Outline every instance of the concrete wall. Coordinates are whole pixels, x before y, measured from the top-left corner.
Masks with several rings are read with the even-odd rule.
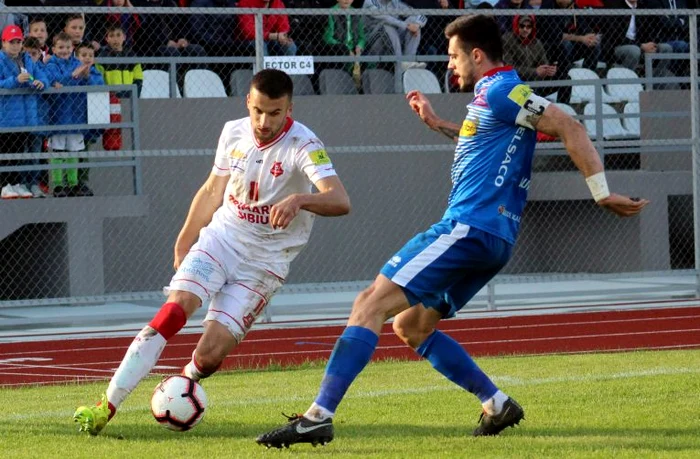
[[[504,272],[515,273],[635,271],[670,268],[667,196],[690,194],[691,178],[682,162],[672,172],[664,172],[656,157],[646,162],[646,170],[614,171],[607,174],[612,187],[627,194],[651,197],[655,204],[640,218],[621,220],[596,208],[578,172],[539,172],[532,181],[531,200],[524,217],[523,231],[513,259]],[[452,152],[418,152],[356,153],[330,154],[352,198],[353,213],[343,218],[318,218],[310,244],[294,263],[289,283],[365,280],[373,277],[386,259],[415,233],[424,229],[441,217],[450,187],[449,176]],[[167,283],[172,273],[172,247],[194,194],[209,173],[213,157],[158,157],[142,159],[144,195],[138,199],[136,212],[107,213],[103,221],[103,256],[89,264],[89,270],[103,271],[103,276],[89,276],[87,285],[70,285],[71,294],[154,290]],[[401,94],[380,96],[308,96],[295,98],[294,117],[314,130],[328,147],[392,145],[451,145],[449,140],[427,129],[409,109]],[[141,149],[214,149],[224,122],[247,115],[243,98],[140,100]],[[130,168],[92,170],[92,182],[97,194],[130,194],[132,180]],[[463,118],[466,95],[437,95],[430,98],[440,116],[457,121]],[[84,199],[64,201],[73,220],[93,221],[95,208],[84,204]],[[675,109],[689,106],[687,94],[664,91],[663,97],[643,96],[642,111],[652,109],[656,103],[666,103],[671,93],[678,99]],[[689,138],[689,126],[673,132]],[[64,284],[53,289],[64,292]]]

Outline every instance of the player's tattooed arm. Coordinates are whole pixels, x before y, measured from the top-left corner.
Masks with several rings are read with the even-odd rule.
[[[456,142],[458,141],[459,135],[459,126],[451,124],[447,124],[443,125],[437,126],[433,129],[442,134]]]

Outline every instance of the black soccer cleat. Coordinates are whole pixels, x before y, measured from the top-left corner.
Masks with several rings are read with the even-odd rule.
[[[325,445],[334,439],[334,430],[331,417],[319,422],[310,420],[302,415],[296,414],[289,416],[282,414],[287,417],[289,422],[283,426],[258,436],[256,442],[267,447],[286,448],[293,444],[300,443],[310,443],[314,446],[321,445]]]
[[[523,409],[514,399],[508,398],[504,403],[500,413],[496,415],[489,415],[484,412],[481,413],[478,426],[473,432],[473,436],[495,436],[505,429],[519,424],[519,422],[525,418]]]

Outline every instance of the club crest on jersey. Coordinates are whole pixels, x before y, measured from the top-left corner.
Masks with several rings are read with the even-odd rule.
[[[474,120],[475,121],[469,120],[464,120],[459,133],[459,137],[470,137],[476,135],[478,126],[478,119]]]
[[[283,174],[285,172],[282,168],[282,163],[277,161],[275,162],[274,162],[270,170],[271,176],[272,174],[275,178]]]

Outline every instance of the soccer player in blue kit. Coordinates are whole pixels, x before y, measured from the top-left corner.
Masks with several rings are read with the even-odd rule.
[[[270,447],[286,447],[295,443],[325,444],[334,438],[332,419],[337,407],[350,385],[370,360],[384,322],[394,316],[393,329],[400,338],[448,379],[478,397],[484,409],[473,436],[496,435],[524,419],[524,411],[518,403],[496,387],[460,344],[435,327],[441,319],[451,317],[460,309],[505,266],[511,255],[526,202],[537,131],[560,137],[574,163],[582,173],[597,205],[623,217],[637,215],[649,201],[622,196],[609,191],[600,158],[581,124],[545,99],[534,94],[511,67],[502,62],[502,44],[497,24],[491,16],[467,15],[457,19],[447,26],[449,68],[457,75],[462,92],[474,90],[474,97],[467,107],[467,114],[461,126],[438,118],[424,94],[415,90],[406,95],[410,106],[427,126],[458,141],[450,176],[453,184],[443,219],[409,241],[384,266],[372,285],[356,297],[346,328],[335,344],[317,398],[305,414],[291,416],[288,423],[257,438],[257,443]]]

